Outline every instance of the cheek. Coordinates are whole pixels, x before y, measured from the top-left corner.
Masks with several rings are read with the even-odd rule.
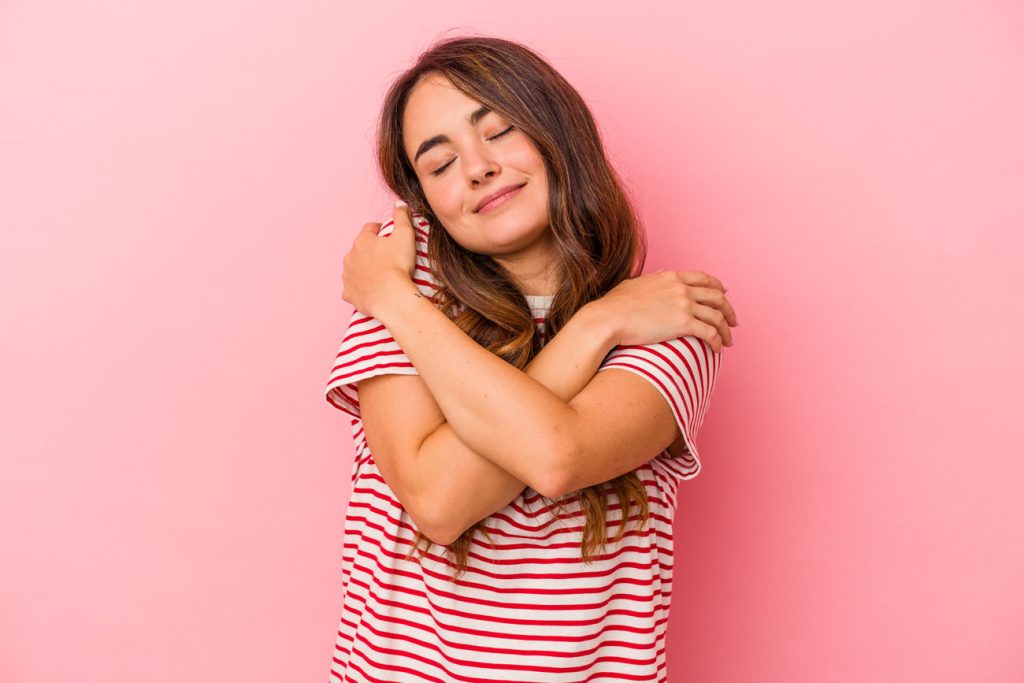
[[[520,168],[529,172],[536,177],[539,174],[544,173],[545,166],[542,158],[538,151],[528,142],[515,152],[515,164]]]
[[[458,195],[452,183],[434,183],[430,190],[425,192],[426,198],[433,212],[438,216],[442,218],[447,218],[459,212],[460,208],[459,199]]]

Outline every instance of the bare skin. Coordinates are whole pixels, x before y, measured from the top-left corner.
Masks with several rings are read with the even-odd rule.
[[[409,277],[415,269],[415,243],[407,209],[397,209],[395,231],[387,241],[375,238],[379,223],[366,224],[345,260],[345,300],[384,323],[420,372],[416,377],[378,377],[360,384],[368,439],[385,479],[409,485],[393,487],[409,510],[417,523],[443,542],[455,538],[478,518],[498,509],[526,485],[551,497],[617,476],[638,466],[663,448],[679,453],[684,443],[665,400],[647,382],[624,371],[593,374],[605,352],[619,343],[644,344],[689,335],[704,339],[717,351],[730,342],[735,315],[718,280],[702,272],[652,274],[626,281],[588,308],[587,323],[575,325],[582,339],[599,340],[574,366],[587,376],[560,379],[556,368],[566,360],[552,351],[546,366],[520,371],[478,346],[422,297]],[[492,111],[473,122],[467,118],[481,106],[438,77],[423,80],[411,93],[404,116],[405,149],[413,160],[425,140],[441,134],[448,140],[422,153],[413,164],[432,209],[455,240],[468,249],[493,256],[511,272],[526,295],[554,293],[553,251],[548,221],[546,170],[534,143]],[[422,458],[452,457],[458,444],[461,470],[475,462],[480,478],[455,481],[448,470]],[[480,202],[498,188],[522,184],[516,197],[492,211],[477,212]],[[404,426],[374,430],[370,414],[408,416],[413,395],[422,396],[416,420],[383,419],[375,423]],[[494,496],[471,510],[458,510],[457,501],[473,498],[485,489]],[[430,513],[442,492],[447,518]],[[618,415],[608,414],[610,404],[631,406]],[[632,425],[619,431],[608,424]]]
[[[630,472],[665,448],[678,455],[684,444],[668,405],[651,384],[621,369],[594,374],[607,351],[624,342],[645,344],[716,329],[684,312],[695,305],[689,292],[708,290],[721,294],[720,283],[704,273],[659,272],[624,281],[605,296],[583,307],[523,373],[478,345],[421,294],[408,275],[414,270],[415,234],[405,209],[396,212],[395,230],[387,240],[375,237],[380,224],[367,224],[346,259],[344,297],[357,308],[384,323],[417,368],[418,376],[381,376],[359,383],[367,439],[381,472],[417,526],[431,540],[446,545],[478,521],[505,506],[527,485],[551,498]],[[630,431],[618,431],[617,425],[630,425]],[[709,286],[688,286],[687,281]]]

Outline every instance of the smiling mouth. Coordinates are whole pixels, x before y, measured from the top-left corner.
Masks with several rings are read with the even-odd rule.
[[[499,208],[516,196],[525,185],[527,183],[523,183],[492,199],[478,209],[477,213],[486,213],[492,210]]]

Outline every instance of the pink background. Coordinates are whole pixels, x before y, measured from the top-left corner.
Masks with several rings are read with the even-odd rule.
[[[638,3],[600,10],[591,2],[442,3],[224,2],[181,2],[7,2],[0,5],[0,178],[3,375],[0,510],[0,679],[7,683],[67,680],[122,682],[326,681],[339,613],[342,528],[352,453],[348,421],[323,400],[323,386],[351,309],[340,298],[342,257],[363,222],[380,220],[388,204],[370,155],[375,119],[386,84],[435,38],[472,30],[522,41],[542,52],[594,108],[609,151],[649,220],[650,268],[704,269],[725,281],[740,319],[701,438],[704,472],[681,489],[669,663],[673,681],[1024,681],[1024,520],[1020,274],[1024,199],[1024,9],[1009,0],[819,2]]]

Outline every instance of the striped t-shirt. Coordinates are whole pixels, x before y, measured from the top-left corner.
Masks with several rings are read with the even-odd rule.
[[[494,546],[478,533],[474,537],[466,573],[452,581],[453,567],[436,544],[423,558],[405,559],[414,539],[414,523],[383,478],[369,450],[360,418],[357,381],[381,374],[416,374],[415,368],[380,322],[354,311],[327,383],[326,400],[350,416],[355,448],[350,499],[345,519],[342,561],[343,593],[342,610],[329,679],[333,682],[430,681],[436,683],[505,681],[559,683],[614,680],[667,681],[665,639],[672,594],[673,556],[673,520],[678,482],[695,477],[701,468],[695,441],[716,380],[721,357],[706,343],[691,336],[644,346],[619,346],[607,355],[598,371],[619,367],[649,380],[670,404],[687,446],[677,459],[666,450],[636,470],[647,491],[650,516],[645,530],[637,532],[635,507],[620,541],[611,541],[621,522],[620,507],[610,493],[606,550],[585,564],[580,556],[584,517],[575,492],[556,518],[550,503],[530,488],[485,521]],[[426,253],[427,221],[413,213],[417,242],[416,285],[429,298],[436,290]],[[526,297],[541,331],[552,297],[531,296]],[[388,216],[378,235],[390,235],[394,224]]]

